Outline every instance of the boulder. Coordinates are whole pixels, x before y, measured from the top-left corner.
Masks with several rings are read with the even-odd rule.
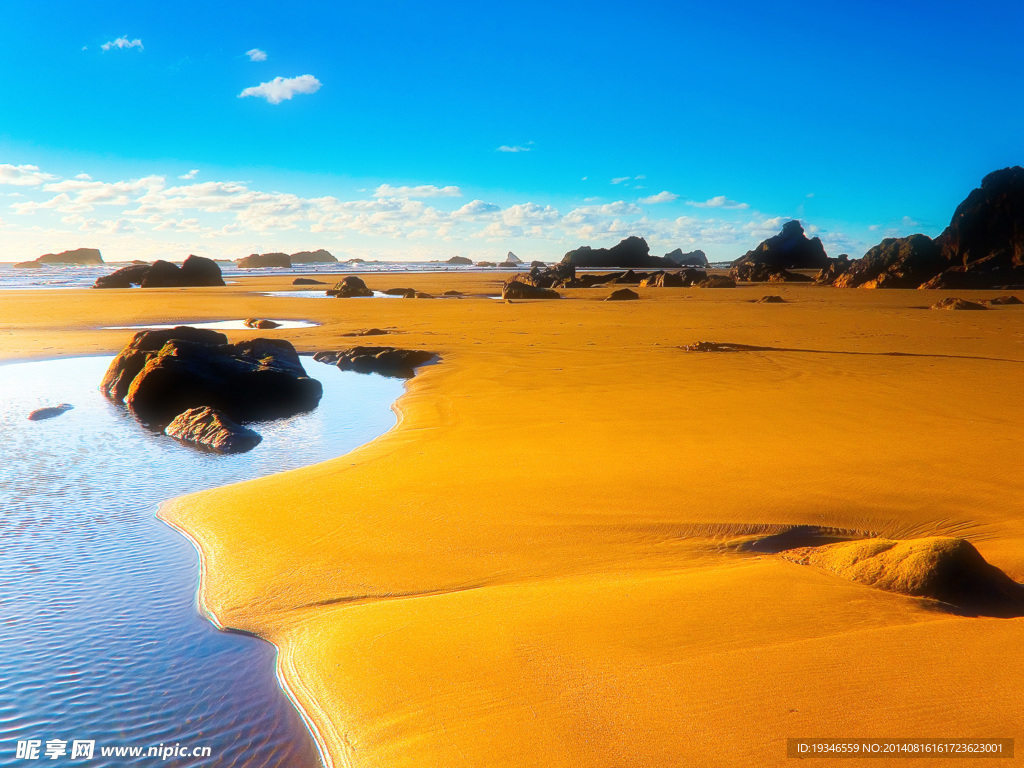
[[[94,284],[93,288],[127,288],[133,285],[140,285],[144,288],[157,287],[190,287],[223,286],[224,283],[219,266],[212,259],[189,255],[180,267],[170,262],[159,260],[150,264],[133,264],[117,270],[109,275],[98,277]]]
[[[262,441],[261,436],[254,431],[238,424],[221,411],[204,406],[189,409],[177,415],[167,426],[164,433],[188,445],[218,453],[226,454],[248,452]]]
[[[383,294],[393,296],[401,296],[405,298],[414,298],[416,294],[416,290],[411,288],[392,288],[382,291]]]
[[[361,278],[354,275],[349,275],[344,277],[331,289],[327,290],[326,295],[340,298],[363,297],[372,297],[373,293],[366,285]]]
[[[212,259],[193,255],[189,255],[182,264],[180,268],[179,278],[182,286],[190,287],[215,286],[225,286],[220,268]]]
[[[34,410],[28,415],[27,419],[33,421],[45,420],[58,416],[75,407],[69,404],[63,403],[57,406],[45,407]]]
[[[249,328],[262,330],[278,328],[281,324],[268,319],[248,318],[244,320],[244,325]]]
[[[48,264],[64,264],[85,266],[98,265],[104,264],[99,250],[94,248],[79,248],[72,250],[65,251],[58,253],[51,253],[40,256],[35,261],[39,264],[43,265]]]
[[[887,238],[872,248],[860,259],[853,262],[845,272],[838,277],[834,283],[836,287],[890,288],[916,288],[942,270],[942,260],[939,248],[934,241],[920,233],[903,238]]]
[[[557,299],[561,298],[560,294],[553,290],[536,286],[520,280],[512,279],[504,283],[501,295],[502,299]]]
[[[269,268],[290,268],[292,264],[291,258],[288,254],[279,252],[258,254],[254,253],[242,258],[237,261],[238,268],[246,269]]]
[[[533,260],[530,265],[531,269],[538,268],[542,269],[546,267],[545,263],[541,261]]]
[[[696,284],[700,288],[736,288],[736,281],[730,277],[722,275],[708,275],[700,282]]]
[[[752,302],[755,303],[760,304],[779,303],[786,303],[784,299],[780,296],[776,295],[767,295],[757,299]]]
[[[320,249],[313,251],[301,251],[290,255],[290,261],[291,265],[302,264],[333,263],[337,263],[338,259],[325,249]]]
[[[416,368],[432,360],[437,356],[433,353],[421,350],[407,350],[384,346],[357,346],[349,349],[333,352],[320,352],[314,355],[314,360],[324,363],[333,364],[344,370],[352,370],[362,373],[373,373],[396,378],[411,378],[415,373]]]
[[[543,264],[532,266],[527,276],[520,274],[515,275],[513,279],[520,280],[541,288],[551,288],[557,283],[571,281],[576,278],[576,269],[574,265],[562,263],[549,266]],[[523,280],[528,276],[529,280]]]
[[[459,297],[465,295],[461,292],[456,290],[445,291],[442,295],[444,297]]]
[[[631,236],[609,249],[600,248],[596,249],[586,246],[567,252],[561,261],[562,264],[570,264],[578,268],[670,268],[680,266],[666,257],[652,256],[645,238]]]
[[[481,267],[486,268],[491,267],[495,267],[498,265],[494,262],[484,261],[480,261],[475,264],[476,267]]]
[[[637,300],[640,298],[638,294],[630,289],[624,288],[612,292],[604,301],[614,301]]]
[[[342,334],[340,334],[341,336],[352,337],[360,337],[382,335],[386,335],[390,332],[379,328],[369,328],[371,329],[360,330]]]
[[[766,280],[772,274],[792,269],[823,269],[828,266],[828,258],[819,237],[808,239],[800,222],[795,219],[784,224],[779,234],[769,238],[732,263],[733,277],[740,280],[759,281]]]
[[[1011,295],[1006,295],[984,300],[980,303],[990,306],[1013,305],[1017,305],[1024,304],[1024,302],[1015,296]]]
[[[685,254],[680,248],[678,248],[666,254],[664,258],[679,266],[708,267],[709,263],[705,253],[699,249]]]
[[[472,265],[473,261],[469,258],[458,256],[454,256],[449,258],[445,263],[453,265]]]
[[[129,288],[133,285],[141,285],[151,266],[145,263],[140,265],[135,264],[120,268],[108,275],[98,277],[93,286],[95,288]]]
[[[315,279],[299,277],[300,278],[295,278],[292,282],[293,285],[325,285],[326,283]]]
[[[956,311],[965,310],[984,310],[988,308],[981,304],[968,301],[959,298],[951,297],[944,298],[930,307],[934,310],[952,310]]]

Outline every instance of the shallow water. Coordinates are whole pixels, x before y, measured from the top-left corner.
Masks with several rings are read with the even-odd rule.
[[[275,297],[300,298],[309,298],[313,299],[322,298],[337,298],[326,295],[326,287],[321,289],[308,289],[277,291],[261,292],[261,295]],[[363,299],[374,298],[395,299],[404,298],[404,297],[384,293],[380,291],[373,291],[373,297],[350,297],[350,299]]]
[[[184,325],[192,327],[226,330],[258,330],[262,333],[282,329],[314,327],[321,324],[312,321],[273,319],[278,324],[278,328],[268,329],[255,329],[245,325],[245,321],[241,319],[234,320],[211,321],[197,322],[181,321],[164,324],[148,324],[124,326],[104,326],[102,330],[133,330],[156,329],[170,329]]]
[[[96,740],[93,766],[124,766],[130,758],[99,756],[104,745],[211,747],[211,758],[173,758],[167,763],[179,766],[244,766],[306,768],[319,764],[314,744],[274,677],[275,648],[255,638],[218,631],[197,612],[198,557],[185,537],[155,518],[156,503],[179,494],[282,471],[343,454],[389,429],[396,421],[390,406],[402,392],[402,382],[347,372],[302,358],[308,372],[324,384],[324,398],[315,412],[255,426],[265,440],[251,453],[221,457],[185,448],[169,438],[143,431],[125,411],[103,399],[96,388],[111,358],[101,357],[0,365],[0,660],[0,764],[15,764],[17,740],[67,740]],[[66,402],[75,408],[47,421],[27,421],[30,410]]]

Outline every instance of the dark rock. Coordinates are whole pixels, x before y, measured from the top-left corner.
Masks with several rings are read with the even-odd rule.
[[[708,275],[700,282],[696,284],[700,288],[736,288],[736,281],[730,277],[722,275]]]
[[[546,267],[545,263],[541,261],[533,260],[530,265],[531,269],[538,268],[542,269]]]
[[[294,285],[325,285],[326,283],[315,279],[307,278],[299,277],[301,278],[295,278],[292,283]]]
[[[766,282],[773,283],[808,282],[813,282],[814,278],[799,273],[791,272],[787,270],[783,270],[771,274]]]
[[[982,301],[981,303],[990,306],[1013,305],[1017,305],[1024,304],[1024,302],[1015,296],[1011,295],[1005,295]]]
[[[372,297],[373,293],[366,285],[361,278],[354,275],[349,275],[344,277],[331,289],[327,290],[326,295],[340,298],[363,297]]]
[[[944,298],[930,307],[934,310],[983,310],[988,309],[984,305],[953,297]]]
[[[461,292],[456,290],[452,290],[446,291],[441,296],[448,297],[457,297],[465,295]]]
[[[415,373],[416,368],[432,360],[437,356],[433,353],[420,350],[406,350],[385,346],[357,346],[349,349],[333,352],[321,352],[314,355],[314,360],[324,363],[333,364],[344,370],[352,370],[362,373],[374,373],[397,378],[411,378]]]
[[[132,265],[120,268],[108,275],[98,277],[93,286],[95,288],[129,288],[133,285],[140,285],[151,267],[145,263],[140,265]]]
[[[887,238],[867,252],[864,257],[853,262],[845,273],[839,276],[834,285],[838,287],[887,288],[915,288],[936,275],[943,267],[938,245],[925,235],[916,234],[902,238]]]
[[[578,268],[672,268],[680,265],[669,259],[650,255],[649,247],[645,239],[631,235],[610,249],[593,249],[586,245],[566,253],[560,263],[573,265]]]
[[[473,261],[469,258],[458,256],[454,256],[450,258],[444,263],[454,265],[472,265]]]
[[[83,265],[101,265],[104,263],[99,250],[94,248],[79,248],[72,250],[66,251],[55,254],[51,253],[38,257],[35,261],[39,264],[60,264]]]
[[[188,445],[219,453],[241,453],[249,451],[262,441],[261,436],[254,431],[238,424],[221,411],[204,406],[189,409],[177,415],[167,426],[164,433]]]
[[[268,319],[248,318],[244,320],[244,325],[249,328],[262,330],[278,328],[281,324]]]
[[[386,335],[390,332],[377,328],[372,328],[368,329],[341,334],[342,336],[351,337],[361,337],[382,335]]]
[[[385,295],[396,296],[401,296],[405,298],[414,298],[417,290],[409,288],[393,288],[382,291]]]
[[[412,298],[423,299],[431,299],[436,298],[434,295],[424,292],[417,291]]]
[[[944,260],[951,266],[966,265],[988,259],[991,270],[1006,270],[1024,267],[1024,168],[1016,166],[989,173],[982,181],[980,187],[972,191],[956,209],[949,225],[936,241]]]
[[[513,278],[541,288],[552,288],[555,284],[574,280],[576,276],[576,267],[571,264],[560,263],[549,267],[542,264],[532,267],[527,275],[517,274]],[[525,280],[526,276],[530,280]]]
[[[180,283],[184,287],[221,286],[225,285],[220,268],[214,260],[189,254],[181,266],[179,275]]]
[[[709,263],[705,253],[700,249],[687,253],[683,253],[679,247],[673,251],[665,255],[664,258],[679,266],[685,266],[708,267]]]
[[[615,291],[606,298],[605,301],[613,301],[636,300],[640,298],[638,294],[630,289],[624,288]]]
[[[337,263],[338,259],[325,249],[319,249],[315,251],[301,251],[290,255],[290,261],[291,265],[300,264],[331,263]]]
[[[839,277],[847,272],[853,263],[849,258],[848,254],[841,254],[835,259],[830,258],[827,265],[818,273],[814,280],[815,283],[821,285],[833,285]]]
[[[791,269],[823,269],[828,266],[828,258],[819,238],[808,239],[799,221],[794,220],[786,223],[779,234],[769,238],[732,263],[733,270],[732,274],[735,279],[751,281],[766,281],[770,275]]]
[[[142,423],[162,429],[177,415],[191,408],[206,406],[222,411],[237,422],[254,421],[286,417],[315,408],[322,394],[321,384],[306,375],[294,347],[284,340],[258,338],[233,344],[211,344],[171,337],[157,351],[148,353],[142,367],[132,378],[124,400],[129,409]],[[119,387],[138,360],[130,355],[124,370],[118,372],[117,365],[138,339],[140,333],[112,364],[103,383],[115,379]]]
[[[755,303],[760,304],[779,303],[786,303],[784,299],[780,296],[776,295],[767,295],[757,299],[752,302]]]
[[[512,279],[504,283],[501,295],[502,299],[557,299],[562,297],[554,290],[539,287],[517,279]]]
[[[265,268],[290,268],[292,264],[289,254],[278,252],[273,253],[255,254],[251,254],[238,260],[237,263],[238,268],[246,269]]]
[[[69,410],[73,409],[74,406],[65,403],[57,406],[47,407],[34,410],[27,416],[28,420],[36,421],[48,419],[56,417],[64,413]]]

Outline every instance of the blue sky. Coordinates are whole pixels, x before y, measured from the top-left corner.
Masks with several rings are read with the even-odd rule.
[[[275,3],[3,2],[4,43],[0,51],[0,260],[13,261],[79,245],[99,245],[108,260],[201,254],[234,257],[257,251],[327,247],[338,255],[423,259],[460,254],[497,259],[510,249],[524,257],[552,258],[579,244],[610,245],[629,234],[646,235],[655,251],[702,248],[714,258],[736,258],[793,216],[821,235],[829,252],[859,254],[884,236],[941,232],[959,201],[991,170],[1020,163],[1024,154],[1024,4],[1017,2],[720,2],[521,2],[513,5],[393,2]]]

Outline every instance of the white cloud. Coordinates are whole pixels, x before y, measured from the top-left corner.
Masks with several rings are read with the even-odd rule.
[[[86,173],[80,173],[73,177],[77,180],[91,181],[92,177]]]
[[[634,177],[634,180],[641,181],[639,180],[644,180],[647,178],[645,174],[641,174]]]
[[[289,100],[296,94],[311,94],[319,90],[322,84],[314,76],[307,74],[292,78],[277,77],[271,81],[262,83],[258,86],[246,88],[239,95],[239,99],[252,96],[266,99],[269,104],[277,104],[285,100]]]
[[[611,184],[615,185],[623,183],[632,179],[632,177],[627,176],[625,177],[618,177],[611,179]]]
[[[645,197],[640,199],[639,202],[643,204],[654,204],[670,202],[677,200],[679,196],[666,190],[651,196]]]
[[[735,201],[728,199],[724,196],[715,196],[706,201],[702,202],[691,201],[686,204],[694,207],[703,208],[716,208],[744,210],[749,208],[749,204]]]
[[[112,49],[124,49],[137,48],[143,51],[143,42],[139,39],[129,40],[125,35],[112,41],[107,42],[101,45],[101,49],[106,52]]]
[[[29,165],[0,164],[0,184],[19,186],[36,186],[58,178],[50,174],[42,172],[37,166]]]
[[[496,151],[507,153],[514,153],[527,152],[531,151],[531,147],[519,145],[503,145],[498,147]]]
[[[262,62],[267,60],[267,55],[265,51],[257,48],[254,48],[248,51],[244,54],[253,62]]]
[[[499,206],[476,199],[464,205],[452,212],[452,216],[461,218],[478,217],[484,215],[496,213],[502,210]]]
[[[815,197],[815,193],[811,192],[813,193],[808,193],[806,196],[806,198],[810,199]]]
[[[185,180],[189,180],[195,178],[198,173],[199,173],[199,169],[193,169],[177,177],[180,179]]]
[[[919,226],[919,222],[915,220],[909,216],[903,216],[900,222],[902,226],[907,227],[915,227]]]
[[[388,184],[381,184],[374,192],[373,197],[378,198],[428,198],[461,197],[462,193],[458,186],[452,186],[438,187],[434,185],[404,186],[392,186]]]

